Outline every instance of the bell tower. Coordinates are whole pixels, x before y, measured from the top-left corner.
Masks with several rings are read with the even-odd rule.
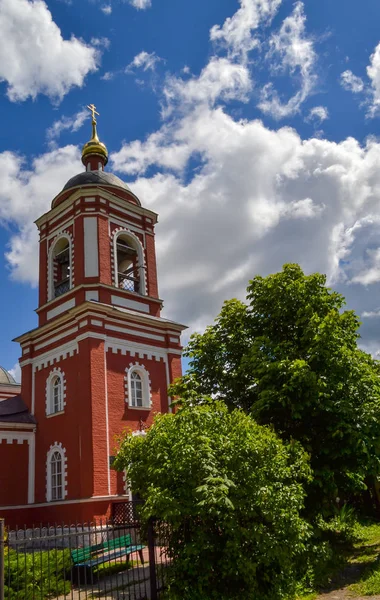
[[[115,448],[115,437],[126,429],[135,430],[151,425],[154,413],[170,411],[169,384],[181,374],[181,352],[180,335],[185,326],[161,317],[162,302],[158,293],[155,245],[155,229],[157,214],[143,207],[139,199],[120,178],[104,170],[108,161],[108,149],[98,138],[95,105],[88,105],[92,115],[92,137],[82,148],[82,160],[85,170],[71,178],[53,200],[49,211],[36,221],[40,236],[38,327],[16,339],[22,347],[22,397],[37,424],[35,444],[33,501],[35,520],[93,519],[95,515],[108,515],[112,504],[126,495],[125,483],[111,467]]]

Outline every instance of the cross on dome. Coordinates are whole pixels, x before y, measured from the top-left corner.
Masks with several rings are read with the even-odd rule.
[[[93,104],[89,104],[91,105],[87,105],[87,107],[90,111],[92,115],[92,121],[95,121],[96,124],[96,119],[95,115],[100,116],[98,112],[96,110],[96,106]]]
[[[97,123],[95,115],[99,116],[99,112],[96,111],[96,107],[93,103],[86,106],[91,113],[92,117],[92,138],[82,147],[82,162],[85,166],[87,171],[92,171],[103,170],[108,161],[108,151],[104,143],[100,142],[97,132]]]

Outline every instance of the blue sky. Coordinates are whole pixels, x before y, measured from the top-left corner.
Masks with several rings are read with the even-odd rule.
[[[161,298],[165,300],[165,316],[190,324],[190,331],[201,330],[217,316],[224,298],[243,297],[248,279],[279,270],[284,262],[299,262],[307,273],[318,270],[327,274],[329,283],[346,296],[348,305],[362,317],[362,347],[375,354],[380,348],[380,147],[379,138],[380,94],[380,4],[371,0],[325,0],[298,2],[286,0],[99,0],[0,0],[0,106],[2,118],[0,133],[0,310],[1,317],[0,364],[12,370],[20,353],[12,338],[36,326],[38,247],[34,220],[49,208],[49,203],[70,177],[81,171],[80,147],[89,138],[90,124],[84,107],[93,101],[100,111],[99,134],[111,153],[108,168],[127,181],[144,205],[160,213],[157,238]]]

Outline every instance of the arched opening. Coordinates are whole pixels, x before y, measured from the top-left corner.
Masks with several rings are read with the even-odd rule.
[[[151,397],[149,373],[142,365],[133,365],[131,364],[129,369],[126,369],[126,401],[130,408],[150,409],[151,405]]]
[[[71,270],[70,241],[65,237],[61,237],[56,243],[53,248],[51,257],[52,279],[52,298],[55,298],[69,291],[71,287],[71,282],[70,278]]]
[[[61,453],[59,451],[55,451],[52,455],[50,459],[50,486],[51,494],[50,500],[54,501],[63,499],[63,462]]]
[[[53,378],[52,383],[51,407],[51,414],[59,412],[63,410],[63,403],[62,384],[61,377],[57,376]]]
[[[137,371],[133,371],[131,375],[131,405],[134,407],[143,407],[143,383],[141,375]]]
[[[140,294],[144,294],[144,279],[143,258],[139,254],[138,243],[132,237],[127,234],[119,234],[116,239],[116,254],[117,276],[117,287],[124,290]]]

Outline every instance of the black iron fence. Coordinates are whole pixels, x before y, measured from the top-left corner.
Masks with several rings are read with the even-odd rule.
[[[162,597],[170,561],[168,557],[165,537],[157,524],[152,521],[144,529],[137,519],[136,508],[130,503],[126,503],[125,512],[128,517],[121,523],[120,506],[118,519],[103,523],[24,528],[9,531],[0,519],[0,600],[66,600],[108,599],[157,600]]]

